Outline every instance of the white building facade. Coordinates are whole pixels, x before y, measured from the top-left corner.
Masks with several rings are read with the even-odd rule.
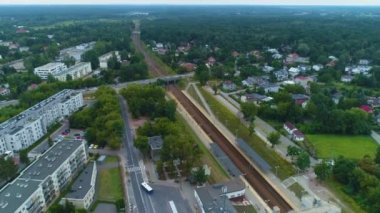
[[[49,63],[45,65],[38,67],[37,66],[34,70],[34,73],[42,79],[47,79],[49,75],[55,75],[62,72],[67,69],[67,67],[64,63],[58,62],[52,62],[54,63]]]
[[[44,100],[14,117],[0,124],[0,155],[8,151],[18,151],[27,148],[45,135],[49,126],[66,116],[70,115],[84,105],[82,93],[66,89]]]
[[[53,146],[42,156],[23,171],[20,176],[0,190],[0,208],[2,213],[18,213],[41,212],[46,212],[49,205],[60,195],[61,191],[72,179],[78,172],[88,162],[88,157],[86,152],[85,141],[77,140],[71,141],[63,141]]]
[[[120,63],[121,59],[120,55],[118,51],[112,51],[114,52],[110,52],[103,55],[99,57],[99,67],[102,69],[107,69],[108,67],[108,61],[115,55],[118,61],[119,61]]]
[[[67,81],[67,78],[69,74],[73,80],[75,80],[83,77],[91,73],[92,71],[91,63],[89,62],[81,62],[59,73],[53,75],[53,77],[60,81]]]

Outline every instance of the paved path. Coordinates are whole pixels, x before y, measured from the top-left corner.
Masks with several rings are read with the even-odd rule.
[[[380,135],[374,131],[372,129],[371,133],[371,137],[380,145]]]

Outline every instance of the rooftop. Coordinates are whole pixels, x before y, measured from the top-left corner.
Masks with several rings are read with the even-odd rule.
[[[58,62],[53,62],[46,64],[35,68],[38,69],[51,69],[55,68],[59,66],[65,66],[64,63]]]
[[[18,179],[13,182],[5,186],[0,192],[0,212],[5,213],[14,213],[25,201],[28,198],[36,191],[40,183],[40,181],[28,180],[20,180]]]
[[[72,199],[83,199],[91,188],[92,186],[91,180],[95,174],[96,176],[96,172],[94,172],[95,162],[90,162],[75,181],[72,186],[70,191],[65,197],[65,198]]]
[[[22,129],[23,126],[39,118],[40,118],[44,111],[50,109],[55,105],[67,99],[67,97],[72,96],[78,94],[78,92],[74,90],[65,89],[46,99],[40,102],[19,114],[15,116],[0,124],[0,136],[8,134],[12,134]]]
[[[56,74],[55,76],[59,76],[66,75],[73,71],[74,70],[84,66],[88,66],[86,65],[90,64],[90,62],[80,62],[70,67],[62,72]]]
[[[161,136],[152,136],[154,137],[150,137],[148,138],[148,142],[149,144],[151,149],[153,150],[157,150],[162,148],[163,144],[163,140]]]
[[[19,177],[20,179],[24,179],[43,180],[51,174],[74,152],[82,145],[82,141],[74,140],[69,141],[65,140],[55,145],[44,154],[30,166],[23,171]]]

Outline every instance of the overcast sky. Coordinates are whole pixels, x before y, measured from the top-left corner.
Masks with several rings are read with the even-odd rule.
[[[0,4],[235,4],[274,5],[364,5],[376,5],[380,6],[380,0],[181,0],[118,0],[0,0]]]

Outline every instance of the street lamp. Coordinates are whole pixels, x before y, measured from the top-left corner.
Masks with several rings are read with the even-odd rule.
[[[278,176],[278,170],[279,166],[277,165],[276,164],[275,169],[276,176]]]

